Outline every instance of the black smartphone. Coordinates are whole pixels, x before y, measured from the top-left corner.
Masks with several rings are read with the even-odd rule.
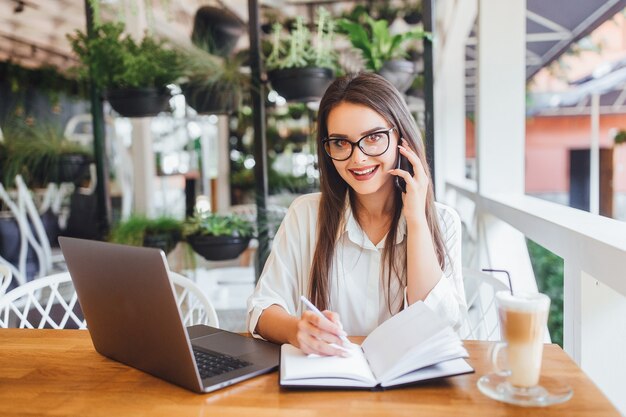
[[[414,174],[413,168],[411,163],[407,159],[407,158],[402,155],[398,149],[396,165],[396,169],[401,169],[410,173],[412,177]],[[404,179],[400,176],[396,176],[395,181],[396,187],[406,194],[406,183]]]

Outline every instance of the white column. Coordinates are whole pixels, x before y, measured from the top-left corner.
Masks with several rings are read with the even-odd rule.
[[[230,206],[230,169],[229,138],[229,126],[228,124],[229,116],[224,115],[219,116],[218,127],[218,136],[217,151],[219,156],[217,163],[217,189],[212,191],[217,195],[218,206],[217,208],[218,212],[225,212]]]
[[[443,199],[445,191],[445,181],[450,180],[456,181],[464,179],[465,151],[465,45],[476,16],[477,8],[477,0],[467,0],[457,4],[449,1],[438,2],[436,11],[437,17],[437,29],[443,32],[436,32],[434,48],[434,67],[435,129],[436,187],[438,199]]]
[[[526,41],[526,0],[479,0],[478,7],[476,113],[478,194],[524,194],[525,129]],[[479,206],[479,220],[482,230],[479,266],[503,269],[510,271],[514,289],[531,291],[537,288],[524,234],[506,225],[502,221],[483,214]]]
[[[479,0],[478,21],[478,35],[477,102],[476,106],[477,138],[478,187],[481,193],[524,193],[525,100],[526,4],[526,0]]]
[[[152,146],[151,125],[151,118],[131,118],[132,132],[131,158],[133,165],[133,212],[151,217],[155,216],[154,207],[156,165]],[[126,21],[126,30],[138,43],[143,37],[145,31],[148,27],[146,18],[144,0],[132,3],[128,1],[124,2]]]
[[[590,176],[589,191],[590,213],[595,214],[599,214],[600,191],[599,193],[600,184],[599,137],[599,95],[597,92],[592,94],[591,99],[591,132],[590,155]]]

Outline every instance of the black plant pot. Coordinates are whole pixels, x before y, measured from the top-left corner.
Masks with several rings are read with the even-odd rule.
[[[201,235],[193,235],[187,237],[187,241],[195,251],[206,259],[213,261],[225,260],[237,258],[248,246],[250,241],[250,237],[219,236]]]
[[[305,133],[292,133],[288,136],[288,140],[293,143],[298,144],[303,144],[307,143],[309,136]]]
[[[200,85],[188,84],[183,84],[181,88],[185,97],[187,104],[200,114],[231,114],[239,107],[240,99],[240,94],[236,91],[232,89],[223,88],[217,85],[210,87]]]
[[[165,111],[170,111],[169,102],[171,95],[168,89],[164,88],[123,88],[119,89],[107,90],[107,99],[115,111],[124,117],[151,117]]]
[[[415,68],[415,64],[407,60],[391,60],[384,63],[379,73],[382,76],[397,88],[401,93],[405,93],[411,85],[417,73]]]
[[[67,154],[60,155],[58,166],[58,182],[70,182],[75,183],[79,181],[87,171],[91,160],[87,155],[76,153],[71,153]]]
[[[334,78],[333,72],[330,68],[308,67],[306,68],[295,68],[281,69],[270,71],[268,75],[273,88],[283,97],[289,101],[309,102],[320,100],[327,88],[332,82]]]
[[[172,251],[180,240],[180,236],[176,233],[170,233],[166,232],[154,233],[146,232],[144,236],[143,243],[143,247],[149,247],[161,249],[166,254]]]
[[[418,24],[422,19],[422,15],[421,11],[417,10],[414,10],[409,13],[404,15],[404,19],[407,24],[413,24],[411,25]]]
[[[232,53],[240,37],[246,31],[246,25],[236,14],[225,8],[221,8],[210,6],[203,6],[197,10],[194,20],[194,23],[191,37],[193,42],[198,46],[202,48],[208,48],[211,53],[225,57]]]

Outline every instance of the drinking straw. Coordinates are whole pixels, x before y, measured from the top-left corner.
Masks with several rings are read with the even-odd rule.
[[[505,273],[507,276],[509,284],[509,287],[511,295],[513,295],[512,283],[511,279],[510,274],[508,271],[499,269],[482,269],[483,272],[496,272]]]

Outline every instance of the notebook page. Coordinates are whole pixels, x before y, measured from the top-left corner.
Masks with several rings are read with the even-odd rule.
[[[431,310],[423,302],[419,301],[387,320],[378,327],[364,340],[362,347],[373,374],[377,381],[386,371],[390,369],[410,350],[428,340],[447,326],[445,322]]]
[[[348,380],[344,385],[351,386],[350,380],[362,381],[372,386],[376,385],[375,379],[360,348],[355,344],[356,348],[351,350],[351,355],[345,358],[339,357],[308,355],[304,353],[299,349],[289,344],[284,344],[281,348],[281,382],[313,379],[332,378],[342,378]]]

